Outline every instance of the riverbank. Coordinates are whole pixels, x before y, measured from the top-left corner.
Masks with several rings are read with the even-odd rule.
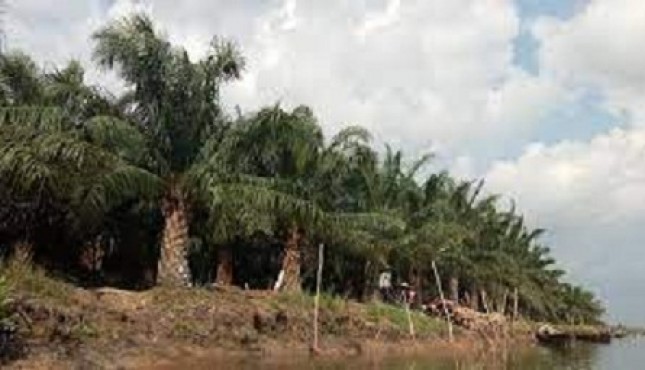
[[[140,292],[126,291],[109,288],[83,289],[49,277],[41,270],[24,270],[9,277],[14,285],[11,308],[19,322],[19,337],[24,339],[28,352],[27,357],[12,364],[14,368],[95,368],[144,367],[187,356],[198,357],[218,351],[228,355],[239,353],[262,355],[308,355],[313,335],[312,327],[314,299],[306,294],[277,294],[265,291],[246,291],[234,288],[206,289],[176,289],[162,287]],[[489,351],[503,347],[507,343],[532,343],[534,326],[524,323],[471,330],[455,327],[455,341],[449,342],[446,321],[414,312],[379,303],[360,303],[322,296],[320,310],[320,354],[327,356],[402,354],[426,353],[430,351]]]

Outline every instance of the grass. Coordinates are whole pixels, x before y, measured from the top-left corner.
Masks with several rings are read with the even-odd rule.
[[[286,293],[282,294],[277,294],[271,303],[271,306],[278,309],[288,307],[292,309],[313,310],[315,306],[315,297],[311,295],[303,293]],[[321,311],[328,311],[332,313],[339,313],[345,311],[348,305],[348,301],[342,299],[328,294],[321,294],[319,303]]]
[[[409,331],[408,313],[404,308],[378,302],[360,304],[327,294],[320,294],[320,305],[321,315],[333,319],[324,321],[322,328],[325,333],[336,335],[348,334],[344,325],[334,320],[343,317],[349,317],[373,328],[381,328],[389,332],[396,332],[404,336],[408,335]],[[313,312],[315,304],[315,297],[304,293],[290,293],[288,294],[279,294],[269,298],[268,306],[275,310],[287,310],[293,312],[299,312],[308,315]],[[423,313],[411,310],[410,315],[417,337],[435,337],[447,335],[447,323],[439,318],[430,317]]]
[[[7,308],[10,302],[11,287],[9,285],[8,281],[5,276],[0,276],[0,322],[6,319],[9,315],[8,308]]]
[[[70,335],[74,338],[78,339],[91,338],[95,338],[99,336],[99,331],[95,326],[90,323],[85,322],[81,322],[76,325],[72,327]]]
[[[32,295],[41,298],[53,300],[58,303],[65,304],[72,293],[71,286],[50,276],[41,268],[28,263],[22,263],[10,261],[0,267],[0,278],[4,280],[11,291],[18,292],[27,292]]]
[[[367,318],[373,323],[377,325],[389,324],[401,331],[405,332],[409,332],[409,323],[407,310],[401,307],[394,306],[377,302],[366,304],[366,310]],[[428,316],[422,313],[415,311],[410,311],[410,318],[413,324],[416,334],[421,335],[440,335],[447,332],[447,324],[442,320]]]

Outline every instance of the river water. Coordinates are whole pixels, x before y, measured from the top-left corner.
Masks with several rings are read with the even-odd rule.
[[[244,370],[340,370],[348,369],[361,370],[534,370],[645,370],[645,337],[632,337],[614,341],[608,345],[596,345],[579,343],[563,348],[539,347],[521,350],[516,350],[501,354],[474,354],[469,356],[448,354],[381,358],[365,357],[334,359],[312,359],[308,357],[284,358],[274,358],[250,356],[233,360],[229,359],[193,359],[184,363],[168,367],[168,369],[221,369]]]

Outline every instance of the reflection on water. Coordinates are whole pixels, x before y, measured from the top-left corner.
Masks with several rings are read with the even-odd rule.
[[[595,345],[579,343],[565,348],[547,348],[541,347],[519,351],[510,351],[500,354],[481,354],[469,356],[444,355],[433,355],[379,358],[359,357],[361,358],[325,359],[313,360],[309,357],[283,358],[278,359],[254,357],[239,358],[234,360],[228,359],[205,359],[189,361],[167,368],[171,369],[212,369],[267,370],[338,370],[345,369],[368,370],[537,370],[618,370],[645,369],[645,339],[633,338],[614,342],[610,345]]]

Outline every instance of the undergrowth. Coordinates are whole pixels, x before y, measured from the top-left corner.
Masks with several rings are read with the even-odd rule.
[[[3,279],[13,292],[27,293],[36,297],[43,299],[50,299],[62,303],[66,303],[72,292],[71,286],[57,279],[52,277],[42,268],[29,263],[25,263],[14,261],[10,261],[0,265],[0,278]]]

